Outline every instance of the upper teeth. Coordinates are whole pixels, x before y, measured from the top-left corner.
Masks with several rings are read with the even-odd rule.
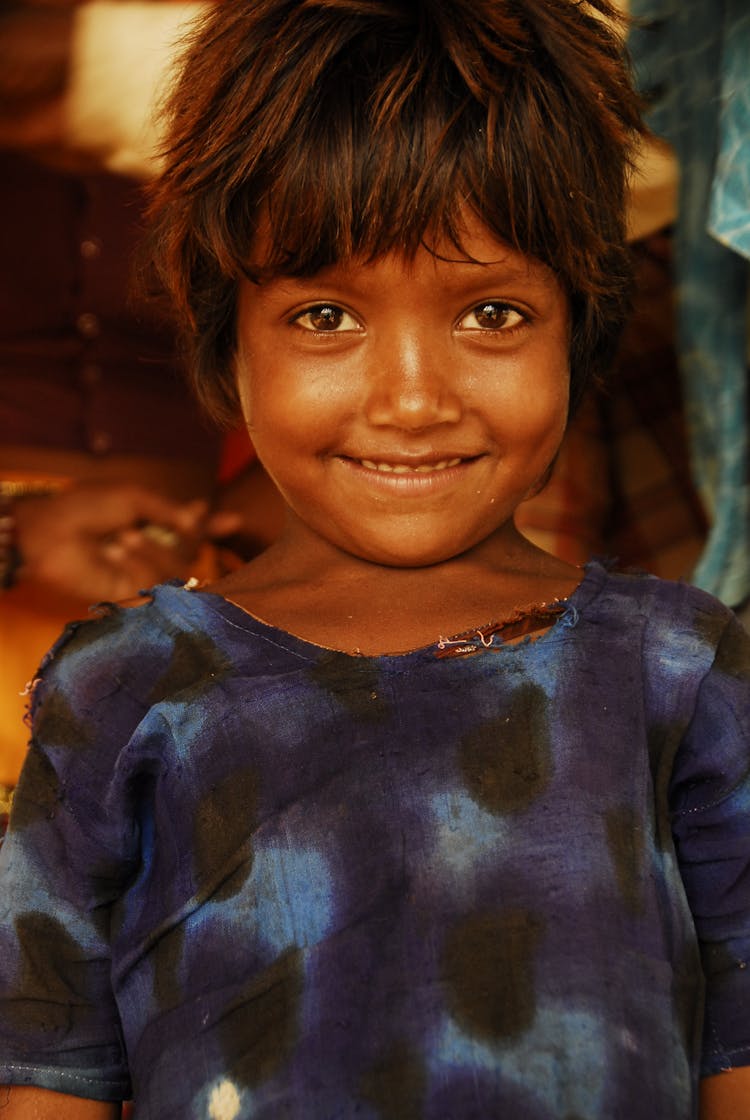
[[[393,464],[385,462],[377,462],[365,459],[360,460],[361,464],[368,469],[399,474],[414,473],[429,473],[458,465],[461,461],[460,457],[450,458],[433,463],[425,463],[414,466],[403,464]]]

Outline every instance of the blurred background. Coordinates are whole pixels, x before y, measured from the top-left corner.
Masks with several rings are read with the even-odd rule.
[[[0,786],[13,787],[26,747],[24,687],[66,621],[84,616],[93,602],[126,598],[164,578],[212,578],[257,552],[278,530],[279,506],[243,432],[219,432],[201,414],[182,380],[181,362],[171,325],[141,296],[134,281],[136,251],[142,234],[143,184],[153,172],[152,104],[166,78],[181,26],[201,5],[173,3],[73,3],[68,0],[4,0],[0,15],[0,623]]]

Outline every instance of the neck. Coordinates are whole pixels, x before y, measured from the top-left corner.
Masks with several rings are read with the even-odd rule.
[[[367,653],[402,652],[495,621],[501,621],[525,609],[567,597],[580,580],[581,572],[534,547],[511,524],[465,553],[425,567],[401,568],[375,564],[337,549],[313,537],[303,542],[297,534],[285,540],[284,536],[255,561],[215,588],[257,617],[315,643],[337,649]]]

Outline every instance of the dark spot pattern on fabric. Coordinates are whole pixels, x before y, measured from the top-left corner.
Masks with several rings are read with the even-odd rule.
[[[300,1005],[303,987],[303,972],[302,955],[299,949],[289,949],[242,986],[221,1014],[218,1029],[225,1065],[233,1079],[240,1080],[250,1089],[275,1075],[291,1054],[298,1036]]]
[[[737,624],[727,628],[717,649],[714,663],[714,667],[724,675],[736,680],[746,680],[750,675],[750,644],[747,640],[747,635]]]
[[[380,1120],[420,1120],[423,1114],[426,1085],[426,1074],[422,1058],[404,1042],[398,1042],[393,1044],[371,1068],[362,1076],[361,1087],[362,1097],[376,1108]]]
[[[188,700],[190,691],[203,689],[207,684],[215,682],[225,677],[230,670],[231,664],[226,656],[207,635],[181,632],[175,636],[172,654],[167,668],[154,685],[148,698],[148,704],[157,704],[166,698],[174,699],[175,695],[182,694],[183,699]]]
[[[183,987],[180,981],[180,970],[183,958],[185,938],[183,925],[180,924],[167,932],[158,940],[153,949],[153,972],[154,996],[157,1006],[162,1013],[180,1005],[184,996]]]
[[[382,722],[387,716],[389,708],[380,691],[380,676],[375,666],[365,658],[361,661],[336,651],[326,651],[315,664],[309,668],[308,675],[312,683],[332,697],[355,719],[368,723]]]
[[[544,928],[542,918],[522,908],[505,911],[469,915],[449,932],[444,947],[442,969],[449,1007],[454,1018],[469,1033],[489,1041],[515,1038],[530,1027],[534,1019],[536,1006],[534,963],[536,948]]]
[[[82,982],[85,957],[83,950],[59,921],[47,914],[29,911],[18,915],[15,924],[22,961],[19,990],[23,998],[17,1002],[10,1000],[5,1001],[3,1015],[22,1036],[26,1032],[42,1034],[50,1047],[56,1046],[69,1030],[76,1005],[80,1000],[81,994],[74,985],[77,978]]]
[[[642,913],[644,904],[642,890],[645,853],[645,837],[638,823],[638,817],[634,809],[629,806],[609,808],[605,814],[605,822],[607,845],[613,864],[617,882],[626,910],[634,916]]]
[[[671,768],[673,756],[682,737],[684,725],[669,726],[668,724],[656,723],[647,730],[647,743],[652,776],[656,778],[665,758]]]
[[[233,898],[242,891],[252,872],[253,866],[252,851],[248,843],[248,849],[240,863],[232,868],[210,891],[211,901],[215,904],[225,903]]]
[[[697,642],[713,648],[721,641],[722,633],[726,626],[726,616],[722,617],[714,613],[708,613],[698,609],[690,620]]]
[[[72,710],[67,695],[59,691],[52,691],[42,697],[35,712],[34,737],[38,742],[46,742],[52,744],[62,744],[69,749],[89,749],[94,743],[94,731],[91,725]]]
[[[673,848],[672,824],[669,809],[670,786],[672,779],[674,758],[683,737],[685,728],[685,721],[673,725],[654,723],[647,731],[647,743],[651,778],[655,792],[654,838],[657,849],[662,852],[671,852]]]
[[[95,608],[96,616],[89,619],[69,623],[58,642],[51,649],[52,660],[60,649],[64,649],[66,655],[83,652],[90,646],[110,638],[122,628],[125,618],[124,612],[114,604],[103,603]]]
[[[192,848],[196,880],[201,885],[207,884],[219,874],[234,854],[249,842],[255,828],[258,797],[258,775],[254,768],[247,767],[228,774],[208,789],[196,807],[193,827]],[[244,862],[244,874],[238,876],[230,871],[220,887],[213,893],[214,901],[230,898],[238,892],[251,870],[252,859],[248,857]]]
[[[61,801],[61,790],[57,774],[47,756],[39,750],[32,746],[27,754],[19,787],[23,795],[15,798],[12,814],[13,827],[17,830],[25,829],[39,821],[52,820],[57,812]]]
[[[515,689],[501,714],[480,726],[462,738],[459,748],[459,758],[462,775],[471,795],[481,807],[495,814],[516,812],[527,808],[548,784],[552,771],[548,709],[548,700],[541,687],[529,682]]]

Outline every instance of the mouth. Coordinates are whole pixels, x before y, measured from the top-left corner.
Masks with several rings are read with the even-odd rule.
[[[402,462],[394,462],[366,459],[355,459],[354,461],[367,470],[383,473],[400,475],[421,474],[430,474],[439,472],[460,465],[464,460],[459,456],[432,461],[411,464]]]

